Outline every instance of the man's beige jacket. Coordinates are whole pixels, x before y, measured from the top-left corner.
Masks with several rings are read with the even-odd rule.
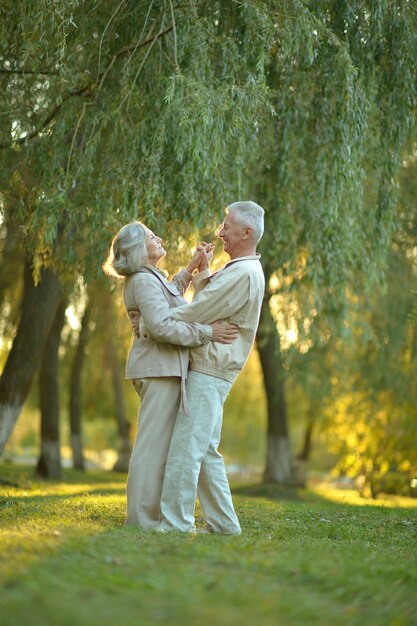
[[[238,338],[231,344],[223,344],[211,341],[190,350],[190,369],[233,382],[243,367],[249,355],[257,330],[265,287],[265,282],[259,255],[238,258],[231,261],[218,271],[196,285],[196,294],[192,302],[169,310],[172,316],[176,321],[191,322],[197,320],[201,323],[207,324],[220,319],[225,319],[240,326]]]

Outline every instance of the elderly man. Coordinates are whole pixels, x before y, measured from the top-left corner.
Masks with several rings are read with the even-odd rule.
[[[264,210],[256,202],[235,202],[227,207],[224,221],[218,235],[222,239],[225,252],[230,256],[230,262],[206,279],[200,278],[193,302],[171,310],[172,318],[178,321],[209,323],[219,319],[226,319],[239,327],[238,339],[227,345],[210,342],[190,350],[190,369],[187,380],[188,415],[181,409],[177,416],[167,462],[161,501],[161,531],[176,530],[195,533],[194,513],[197,491],[206,523],[206,530],[210,532],[239,535],[241,530],[233,505],[223,459],[217,449],[220,441],[222,421],[223,404],[234,381],[246,362],[255,338],[264,291],[264,277],[256,247],[263,233]]]

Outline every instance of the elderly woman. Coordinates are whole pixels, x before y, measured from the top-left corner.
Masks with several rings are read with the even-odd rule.
[[[170,283],[164,273],[156,267],[165,254],[161,239],[139,221],[123,226],[112,241],[108,257],[102,268],[106,274],[124,279],[123,299],[130,320],[140,310],[139,337],[134,337],[127,361],[126,378],[131,380],[140,399],[137,434],[130,462],[127,484],[127,524],[138,525],[143,528],[153,528],[158,525],[160,500],[166,461],[176,416],[180,406],[187,412],[187,400],[185,394],[185,381],[188,369],[188,348],[212,341],[231,343],[236,336],[236,328],[223,321],[207,324],[176,322],[168,318],[169,309],[185,303],[183,296],[191,281],[193,271],[206,261],[205,249],[200,247],[196,252],[187,267],[176,274]]]

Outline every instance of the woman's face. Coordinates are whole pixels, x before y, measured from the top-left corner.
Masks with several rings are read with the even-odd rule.
[[[162,238],[158,237],[149,229],[145,227],[146,234],[145,238],[145,242],[148,256],[148,263],[153,266],[157,265],[158,261],[166,255],[166,252],[162,246]]]

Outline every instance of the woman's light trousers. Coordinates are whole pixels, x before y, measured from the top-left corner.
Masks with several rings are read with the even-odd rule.
[[[127,484],[127,515],[126,524],[138,525],[143,528],[154,528],[158,525],[159,519],[160,501],[166,461],[176,417],[180,406],[181,390],[181,379],[177,377],[162,377],[158,378],[148,378],[132,381],[141,401],[138,419],[138,429],[130,461]]]

